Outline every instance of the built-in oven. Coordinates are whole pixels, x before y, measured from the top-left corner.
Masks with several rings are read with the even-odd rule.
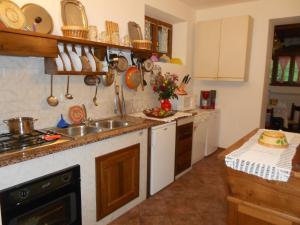
[[[80,166],[77,165],[30,181],[4,190],[0,192],[0,198],[2,221],[3,225],[82,225],[81,212],[80,176]]]

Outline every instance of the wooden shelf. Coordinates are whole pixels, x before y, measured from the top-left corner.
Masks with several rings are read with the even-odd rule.
[[[2,28],[0,31],[0,55],[19,56],[28,56],[45,57],[56,58],[58,54],[57,46],[58,42],[68,43],[94,47],[96,49],[100,50],[101,55],[98,57],[102,58],[104,53],[107,48],[114,48],[116,49],[132,51],[136,57],[151,57],[152,51],[150,50],[138,49],[130,47],[124,46],[115,45],[106,43],[91,41],[89,40],[72,38],[61,36],[44,34],[28,31],[19,30],[7,28]]]

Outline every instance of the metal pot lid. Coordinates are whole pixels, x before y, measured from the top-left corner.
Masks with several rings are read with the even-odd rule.
[[[25,17],[19,6],[12,2],[8,0],[2,0],[4,1],[0,1],[0,19],[3,24],[7,27],[17,29],[23,29],[25,26]]]
[[[127,61],[126,57],[122,56],[119,56],[118,61],[117,67],[120,72],[125,72],[128,68],[128,59]]]
[[[48,12],[42,7],[36,4],[30,3],[32,4],[27,4],[22,7],[22,10],[26,18],[26,25],[31,31],[35,31],[41,33],[48,34],[52,32],[53,28],[53,22],[52,18]]]

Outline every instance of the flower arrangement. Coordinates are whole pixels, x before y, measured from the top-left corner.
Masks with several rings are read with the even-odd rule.
[[[152,86],[154,92],[158,93],[159,97],[159,100],[172,99],[170,98],[174,99],[174,98],[178,99],[178,97],[176,93],[175,92],[178,87],[176,83],[178,80],[178,76],[174,74],[167,73],[164,75],[160,75],[156,76],[154,84]]]

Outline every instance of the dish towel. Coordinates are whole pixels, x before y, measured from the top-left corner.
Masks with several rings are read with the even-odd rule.
[[[291,133],[287,132],[283,132],[286,136],[289,146],[288,148],[284,149],[272,148],[263,146],[257,143],[259,138],[264,129],[260,129],[258,132],[238,149],[225,156],[225,162],[227,167],[253,175],[260,177],[264,179],[278,181],[287,182],[290,176],[291,171],[292,167],[292,161],[295,154],[298,146],[300,142],[300,134]]]
[[[150,117],[146,116],[143,112],[139,112],[131,114],[130,115],[130,116],[143,118],[152,120],[156,120],[164,122],[171,122],[179,118],[183,117],[192,116],[192,114],[190,113],[180,112],[176,112],[176,114],[172,116],[165,118],[160,118]]]

